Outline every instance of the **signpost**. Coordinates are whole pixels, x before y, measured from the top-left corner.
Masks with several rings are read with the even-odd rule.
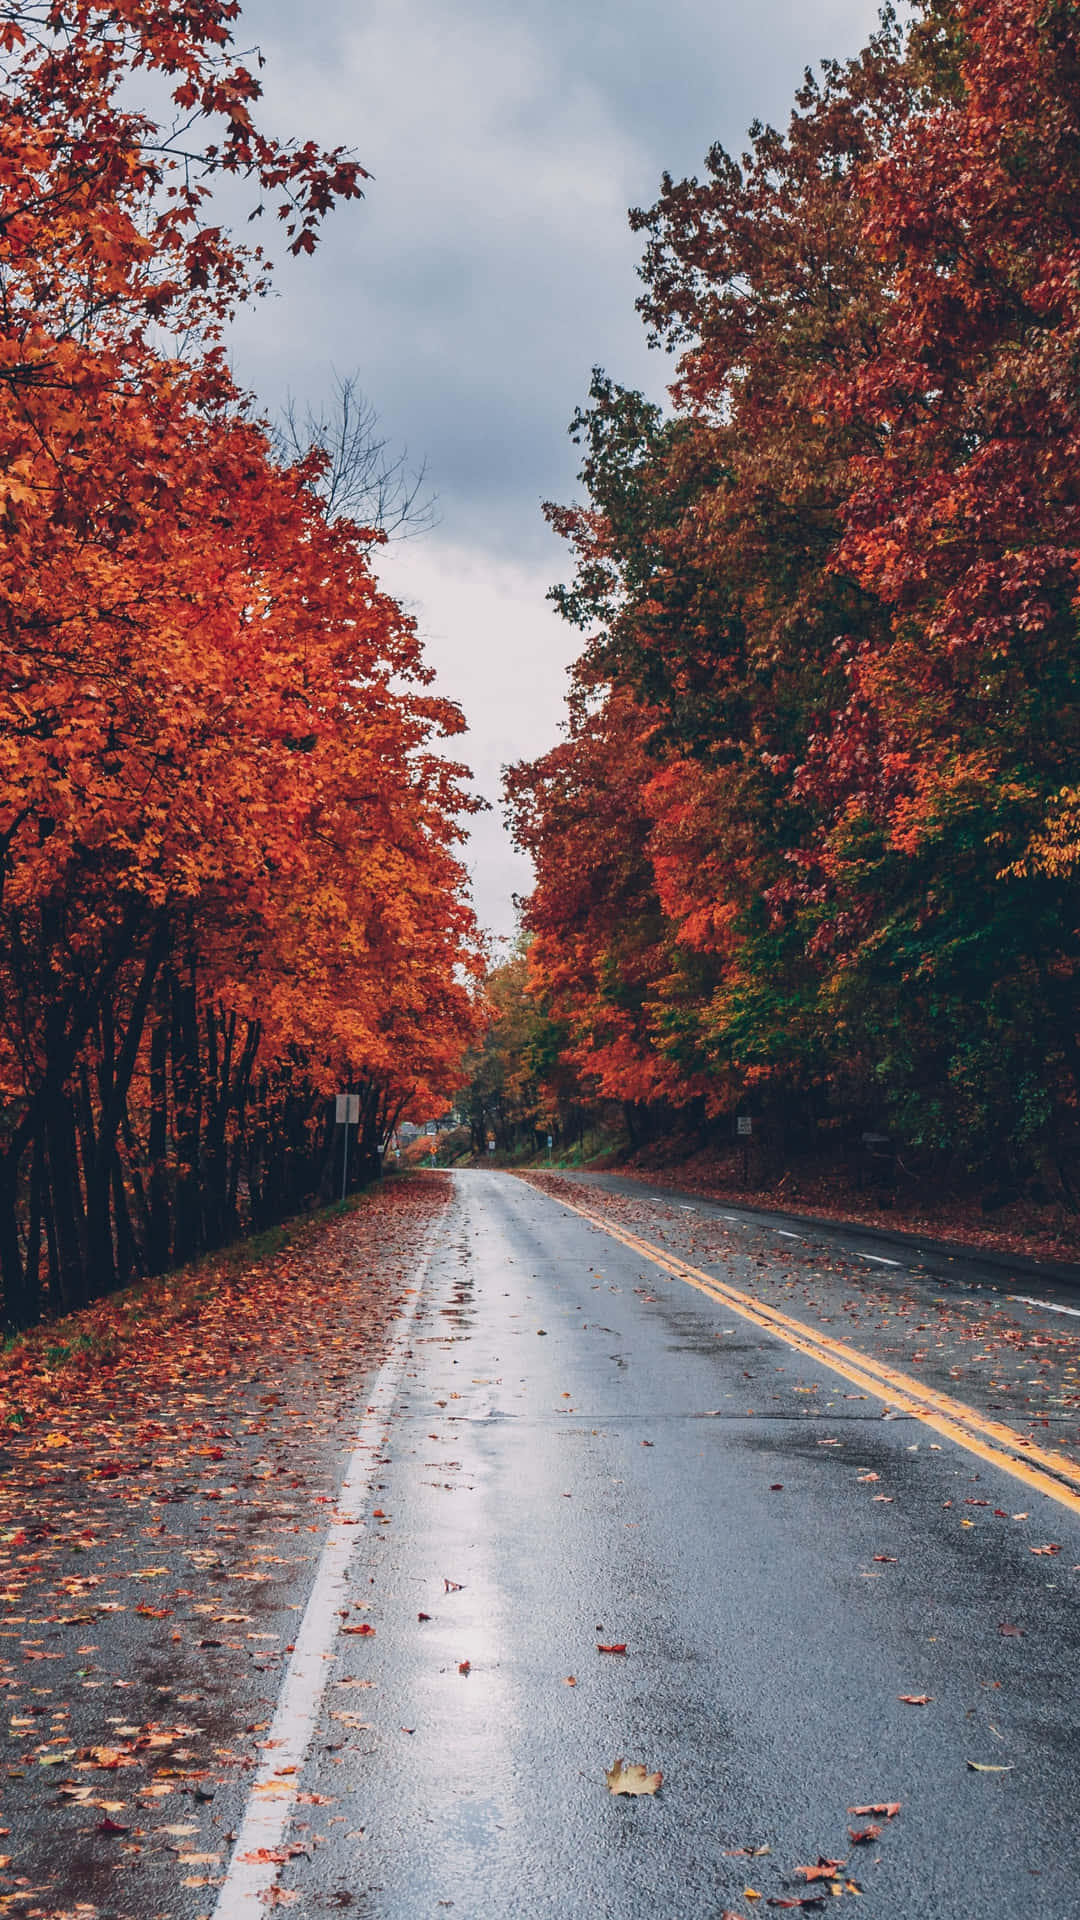
[[[743,1181],[744,1187],[748,1185],[748,1142],[752,1134],[752,1117],[747,1115],[737,1115],[736,1120],[736,1136],[742,1140],[743,1174]]]
[[[553,1137],[551,1133],[547,1133],[547,1145],[549,1165],[551,1164],[553,1143]]]
[[[335,1117],[337,1125],[344,1125],[341,1200],[345,1200],[347,1188],[349,1125],[358,1125],[360,1101],[358,1094],[340,1093],[336,1095]]]

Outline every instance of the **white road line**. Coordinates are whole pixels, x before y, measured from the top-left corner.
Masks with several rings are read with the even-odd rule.
[[[349,1566],[357,1539],[356,1527],[368,1503],[373,1452],[380,1451],[406,1362],[409,1336],[431,1259],[430,1247],[420,1262],[415,1292],[395,1323],[389,1349],[361,1419],[336,1507],[319,1559],[311,1592],[296,1638],[266,1743],[214,1912],[214,1920],[264,1920],[268,1898],[280,1874],[280,1865],[264,1856],[284,1843],[295,1806],[305,1759],[314,1734],[341,1623],[337,1610],[347,1597]]]
[[[900,1268],[903,1263],[886,1257],[859,1250],[856,1256],[876,1263],[891,1266],[889,1267]]]
[[[1027,1296],[1007,1295],[1007,1299],[1042,1308],[1046,1310],[1080,1318],[1080,1309],[1074,1308]]]
[[[776,1233],[782,1237],[786,1237],[798,1240],[800,1240],[804,1237],[796,1233],[781,1229],[775,1229]]]

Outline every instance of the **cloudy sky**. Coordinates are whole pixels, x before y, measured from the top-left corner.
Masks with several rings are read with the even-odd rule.
[[[513,930],[512,893],[528,890],[529,870],[503,833],[497,808],[501,765],[542,752],[558,738],[567,667],[576,639],[545,603],[546,588],[566,572],[562,546],[544,526],[539,502],[575,496],[575,457],[565,429],[594,365],[661,398],[668,371],[663,357],[647,351],[635,306],[640,241],[627,230],[626,208],[654,201],[661,172],[695,173],[715,138],[738,151],[753,117],[783,122],[805,65],[855,52],[875,23],[871,0],[487,0],[247,0],[237,37],[265,54],[266,121],[277,130],[351,147],[373,175],[365,201],[334,213],[315,258],[278,264],[275,296],[240,317],[232,341],[235,372],[270,412],[291,392],[300,404],[323,405],[337,373],[357,373],[393,448],[425,462],[439,517],[435,530],[395,545],[380,560],[381,580],[417,614],[442,690],[462,704],[471,726],[463,751],[494,810],[475,825],[468,855],[481,922],[501,936]]]

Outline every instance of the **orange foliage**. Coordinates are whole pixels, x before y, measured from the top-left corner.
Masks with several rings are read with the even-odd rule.
[[[53,1309],[226,1236],[245,1209],[263,1218],[317,1189],[331,1142],[325,1096],[346,1084],[363,1093],[362,1161],[370,1167],[399,1114],[441,1109],[473,1029],[474,927],[456,854],[463,774],[437,747],[463,727],[458,709],[431,695],[414,626],[378,588],[367,558],[373,532],[329,515],[319,495],[321,455],[282,468],[230,378],[216,338],[233,304],[261,284],[265,263],[214,226],[207,198],[214,175],[238,174],[275,199],[293,251],[310,251],[323,212],[358,191],[363,169],[345,154],[271,140],[252,119],[259,87],[231,50],[232,0],[200,0],[180,12],[151,0],[61,0],[6,23],[0,190],[11,212],[0,236],[5,301],[0,328],[0,977],[5,1015],[0,1037],[0,1245],[9,1320],[36,1314],[44,1264]],[[190,118],[185,152],[125,102],[138,69],[167,75],[175,106]]]

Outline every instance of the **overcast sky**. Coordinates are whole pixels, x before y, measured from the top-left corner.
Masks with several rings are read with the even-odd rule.
[[[265,54],[266,122],[276,130],[351,147],[373,175],[365,200],[332,214],[314,258],[278,264],[275,296],[240,316],[232,339],[235,373],[272,412],[290,390],[300,403],[323,404],[337,372],[357,373],[393,447],[426,464],[439,515],[435,530],[396,545],[379,558],[381,580],[417,614],[442,691],[462,704],[471,726],[463,751],[494,810],[475,825],[468,855],[481,922],[500,936],[513,931],[512,893],[528,890],[529,872],[499,824],[499,769],[556,743],[574,635],[544,602],[547,587],[567,572],[562,546],[544,525],[539,502],[575,496],[576,455],[565,431],[595,364],[660,398],[670,369],[662,356],[648,352],[635,306],[640,239],[628,232],[626,208],[654,201],[661,172],[696,173],[714,139],[739,152],[754,117],[784,122],[805,65],[855,52],[873,28],[877,5],[860,0],[501,0],[247,0],[237,38]]]

